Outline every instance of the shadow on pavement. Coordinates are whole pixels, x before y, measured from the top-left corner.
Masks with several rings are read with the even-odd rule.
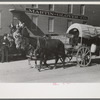
[[[92,58],[90,65],[86,67],[91,67],[96,65],[99,64],[100,64],[100,58],[94,58],[93,60]],[[66,61],[65,68],[65,69],[68,68],[77,66],[77,62],[75,61],[71,61],[67,63]],[[57,63],[57,68],[55,69],[63,68],[63,64],[61,63]],[[55,63],[50,63],[48,64],[50,68],[51,66],[52,70],[55,65]],[[51,70],[47,67],[45,67],[44,70],[41,71],[47,70]],[[83,68],[85,67],[80,67]]]
[[[48,66],[49,67],[43,66],[41,71],[49,70],[53,70],[55,65],[55,63],[49,63]],[[74,61],[69,62],[71,63],[67,63],[66,62],[65,67],[64,69],[76,66],[78,64]],[[57,63],[57,66],[55,70],[58,69],[63,68],[63,64],[61,63]]]

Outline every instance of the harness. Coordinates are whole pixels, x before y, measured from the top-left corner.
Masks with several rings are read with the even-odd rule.
[[[45,40],[44,37],[42,42],[44,43],[41,45],[40,40],[41,39],[43,38],[38,37],[37,38],[36,48],[34,49],[34,53],[33,53],[36,58],[38,56],[40,51],[42,50],[44,50],[45,47],[47,42],[46,43],[46,38]],[[43,52],[44,51],[42,51],[42,52]]]

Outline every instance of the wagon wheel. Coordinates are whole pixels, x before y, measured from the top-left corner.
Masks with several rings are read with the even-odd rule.
[[[85,67],[89,65],[91,61],[91,52],[89,48],[84,46],[85,47],[80,47],[78,50],[76,57],[77,63],[80,67]]]

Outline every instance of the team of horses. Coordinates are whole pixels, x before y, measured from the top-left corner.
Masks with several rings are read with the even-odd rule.
[[[44,62],[44,65],[48,67],[47,60],[52,58],[55,59],[55,63],[54,68],[58,67],[57,66],[57,63],[59,59],[60,59],[63,65],[63,68],[65,68],[65,59],[66,55],[65,54],[65,50],[63,42],[58,39],[51,39],[44,37],[37,36],[31,37],[30,38],[29,33],[22,33],[23,27],[21,27],[15,28],[14,26],[10,29],[12,29],[12,37],[10,35],[9,40],[12,38],[14,39],[14,41],[11,41],[11,45],[13,42],[18,50],[22,50],[25,51],[25,55],[27,55],[28,53],[29,57],[29,63],[30,65],[30,60],[33,56],[36,59],[35,62],[38,58],[40,61],[40,65],[38,67],[38,71],[41,71],[41,69],[43,65]]]

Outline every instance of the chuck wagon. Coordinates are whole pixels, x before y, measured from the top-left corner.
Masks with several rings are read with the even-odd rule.
[[[76,58],[77,64],[82,67],[84,67],[88,66],[91,62],[91,58],[93,54],[99,55],[100,41],[99,34],[100,36],[100,27],[96,27],[89,25],[82,24],[76,23],[75,23],[71,25],[68,29],[66,33],[66,38],[68,41],[65,45],[65,50],[67,53],[67,55],[70,59],[71,60],[74,55]]]

